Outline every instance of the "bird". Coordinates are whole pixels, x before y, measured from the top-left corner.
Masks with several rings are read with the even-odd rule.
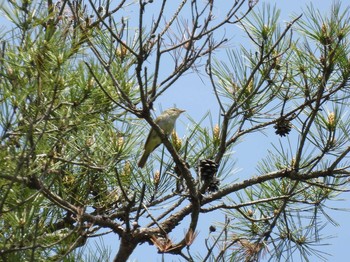
[[[174,129],[175,123],[180,114],[186,111],[181,109],[175,108],[169,108],[156,118],[154,122],[161,128],[163,132],[167,135],[171,134],[172,130]],[[156,131],[155,131],[152,127],[148,136],[145,144],[143,153],[138,163],[138,167],[143,168],[150,154],[162,143],[161,139]]]

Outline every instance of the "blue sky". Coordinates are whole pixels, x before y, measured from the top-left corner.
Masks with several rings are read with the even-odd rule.
[[[163,109],[173,106],[175,104],[180,108],[186,109],[186,113],[195,119],[199,120],[206,112],[211,111],[214,119],[218,112],[216,102],[213,98],[212,90],[207,80],[202,81],[196,74],[192,74],[185,77],[174,84],[174,88],[168,90],[158,102]],[[335,221],[339,223],[339,226],[335,226],[329,223],[326,229],[322,231],[322,235],[328,235],[332,237],[323,242],[324,246],[321,246],[317,249],[332,255],[328,257],[328,261],[348,261],[348,244],[350,240],[350,213],[338,211],[332,211],[328,210]],[[258,133],[254,141],[245,141],[243,146],[238,145],[235,149],[237,155],[241,156],[237,162],[237,167],[241,171],[236,175],[245,174],[256,175],[256,166],[249,162],[253,158],[258,161],[266,155],[266,149],[269,145],[264,143],[264,136]],[[277,8],[281,10],[281,23],[289,21],[297,15],[302,14],[302,10],[306,9],[308,4],[312,3],[315,9],[319,9],[321,13],[327,14],[330,10],[332,1],[326,0],[313,1],[297,0],[278,0],[276,1],[264,1],[272,5],[276,4]],[[144,247],[139,247],[132,256],[130,261],[141,261],[144,256],[155,258],[151,261],[161,261],[161,258],[154,249],[146,244]],[[201,218],[200,235],[196,241],[201,242],[207,237],[208,227],[215,219],[215,217],[205,217],[205,215]],[[346,201],[328,202],[329,207],[340,208],[348,208],[350,199],[348,194],[344,193],[341,197]],[[236,32],[232,32],[232,39],[233,47],[234,43],[243,43],[238,27]],[[188,124],[187,118],[182,116],[177,127],[181,135],[182,128]],[[165,261],[179,261],[176,257],[169,255],[165,255]],[[310,261],[319,261],[318,258],[313,257]],[[175,239],[181,239],[174,234],[171,234]],[[300,261],[297,256],[293,261]],[[183,223],[183,228],[186,228],[187,224]],[[261,7],[263,0],[257,6]],[[218,2],[226,3],[224,0]]]
[[[178,107],[186,110],[186,114],[192,118],[198,120],[210,110],[214,119],[217,114],[217,109],[216,102],[213,98],[212,90],[207,80],[203,81],[195,74],[190,74],[181,79],[155,103],[158,115],[160,108],[165,109],[174,105]],[[337,227],[330,224],[322,233],[331,235],[335,237],[327,240],[328,246],[322,246],[321,250],[332,255],[328,261],[347,261],[349,256],[347,250],[350,240],[350,213],[340,212],[332,212],[332,218],[340,224]],[[248,162],[253,158],[257,160],[265,156],[267,144],[263,143],[258,134],[256,140],[246,143],[245,146],[238,146],[234,151],[241,156],[238,160],[237,165],[241,173],[255,175],[256,173],[255,166]],[[306,8],[307,4],[311,3],[323,13],[329,12],[332,1],[326,0],[304,1],[306,0],[286,0],[272,1],[264,1],[271,4],[276,4],[277,8],[281,9],[281,22],[290,20],[291,15],[296,14],[302,14],[302,9]],[[149,261],[161,261],[161,257],[158,255],[155,247],[144,244],[143,246],[139,246],[129,261],[145,261],[145,257]],[[196,241],[201,242],[207,237],[208,228],[211,223],[216,220],[214,216],[209,218],[202,215],[200,227],[200,235]],[[118,237],[113,235],[104,238],[105,244],[112,249],[112,258],[115,254],[118,241]],[[180,135],[185,135],[188,120],[186,116],[182,116],[177,126]],[[333,203],[329,203],[329,207],[335,207],[348,208],[350,199],[348,194],[342,194],[346,201]],[[238,36],[240,35],[239,28],[236,28],[237,31],[232,32],[232,43],[239,43],[244,40]],[[179,261],[176,256],[166,255],[166,261]],[[187,227],[186,220],[181,225],[180,232]],[[217,3],[221,2],[224,7],[226,0],[219,0]],[[3,21],[0,14],[0,28]],[[90,248],[94,249],[94,244],[90,243]],[[173,235],[179,241],[180,236]],[[264,2],[261,0],[258,7]]]

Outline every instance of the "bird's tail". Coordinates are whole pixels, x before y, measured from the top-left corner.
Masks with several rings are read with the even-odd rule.
[[[146,151],[144,151],[144,152],[140,159],[138,163],[138,167],[143,168],[148,158],[150,153]]]

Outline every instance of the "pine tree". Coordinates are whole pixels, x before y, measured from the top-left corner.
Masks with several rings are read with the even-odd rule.
[[[0,36],[0,258],[5,261],[115,261],[126,261],[139,245],[146,245],[162,254],[171,254],[184,261],[258,261],[264,256],[276,260],[286,260],[296,255],[307,261],[311,254],[326,259],[319,247],[326,240],[321,231],[329,222],[335,223],[325,205],[349,189],[350,120],[348,115],[350,68],[350,11],[339,3],[334,3],[327,17],[310,5],[302,16],[297,15],[285,23],[281,22],[280,11],[273,7],[253,1],[239,0],[219,5],[218,1],[104,1],[103,5],[94,1],[39,1],[8,1],[1,6],[1,20],[6,20]],[[197,74],[212,92],[212,102],[202,101],[203,106],[211,109],[199,121],[191,117],[191,109],[181,116],[177,126],[187,126],[182,137],[175,131],[168,137],[154,120],[161,112],[153,110],[165,94],[176,88],[176,84],[190,73]],[[148,133],[151,128],[159,135],[163,144],[150,154],[144,169],[137,166]],[[257,174],[240,171],[241,159],[255,166],[254,151],[261,145],[260,136],[267,140],[262,144],[265,155],[255,167]],[[242,32],[251,45],[231,46],[231,31]],[[111,253],[102,241],[107,234],[115,237],[116,253]],[[90,252],[86,247],[95,237],[103,237],[97,252]],[[204,233],[199,223],[209,218],[216,221]],[[199,251],[192,247],[200,243],[206,247]]]

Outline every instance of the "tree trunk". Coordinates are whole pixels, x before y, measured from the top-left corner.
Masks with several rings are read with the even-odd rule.
[[[129,257],[133,252],[137,245],[137,243],[128,237],[124,237],[120,239],[122,240],[121,241],[119,250],[116,256],[113,261],[114,262],[126,262]]]

